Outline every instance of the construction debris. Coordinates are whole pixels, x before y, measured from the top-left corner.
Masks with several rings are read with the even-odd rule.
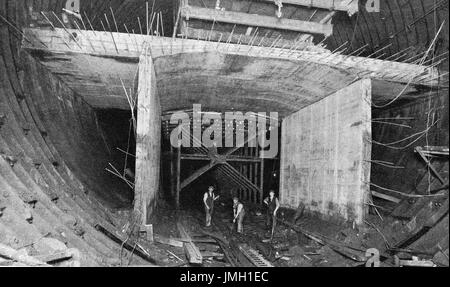
[[[159,235],[155,235],[154,238],[154,242],[156,242],[162,244],[169,245],[171,246],[183,248],[183,241],[176,240],[171,238],[167,238]],[[188,242],[190,241],[185,241]]]
[[[38,266],[42,267],[46,266],[50,266],[50,265],[43,261],[35,258],[31,256],[29,256],[25,249],[22,249],[18,251],[10,247],[3,244],[0,244],[0,257],[5,257],[3,258],[14,260],[12,261],[18,262],[24,264],[28,266]]]
[[[202,257],[206,258],[209,257],[214,257],[218,258],[216,257],[223,258],[224,256],[224,254],[222,253],[207,251],[202,251],[201,253]]]
[[[414,257],[413,255],[412,260],[402,260],[395,256],[395,266],[400,267],[436,267],[436,266],[432,261],[428,260],[420,260],[416,257]]]
[[[133,240],[125,238],[123,236],[115,234],[112,233],[105,228],[98,224],[95,227],[95,228],[120,245],[127,250],[133,253],[134,253],[143,259],[153,264],[157,264],[156,260],[149,255],[148,251],[147,251],[137,242]]]
[[[195,264],[201,264],[203,259],[200,251],[194,243],[190,238],[191,238],[189,234],[185,229],[183,225],[179,222],[177,222],[177,227],[181,237],[186,239],[189,241],[183,242],[183,246],[185,250],[186,255],[190,263]]]
[[[283,220],[279,219],[280,222],[290,227],[295,231],[300,233],[320,244],[328,246],[336,252],[346,257],[358,262],[365,262],[367,259],[364,254],[365,251],[359,251],[345,246],[336,242],[334,242],[330,239],[328,239],[322,235],[306,231]]]

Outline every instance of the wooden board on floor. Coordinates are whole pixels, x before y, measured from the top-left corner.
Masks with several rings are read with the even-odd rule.
[[[379,198],[396,203],[398,203],[397,204],[401,202],[401,199],[391,196],[381,193],[375,191],[371,191],[372,196]]]
[[[182,223],[178,222],[177,223],[177,227],[181,237],[184,238],[188,239],[189,241],[183,243],[186,255],[190,263],[195,264],[201,264],[203,260],[203,258],[200,251],[197,247],[193,242],[189,234],[184,227]]]
[[[170,246],[183,248],[183,242],[181,241],[170,238],[165,237],[158,235],[156,236],[154,236],[154,241],[161,244],[170,245]]]

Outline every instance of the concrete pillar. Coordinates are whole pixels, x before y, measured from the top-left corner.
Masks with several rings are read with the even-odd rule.
[[[344,220],[361,224],[367,212],[366,201],[369,194],[371,147],[371,79],[359,81],[303,109],[288,117],[283,121],[282,132],[280,198],[282,205],[295,208],[301,203],[305,204],[307,211],[320,214],[327,219],[334,218],[343,218]]]
[[[137,116],[136,161],[136,169],[135,192],[134,209],[137,216],[139,216],[143,225],[147,224],[153,211],[156,201],[160,183],[160,165],[161,143],[161,110],[159,97],[157,93],[156,78],[153,63],[151,56],[147,54],[143,54],[140,58],[139,66]]]

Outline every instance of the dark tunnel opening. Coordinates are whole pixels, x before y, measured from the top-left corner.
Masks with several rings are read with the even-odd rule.
[[[125,195],[128,208],[132,208],[134,196],[133,188],[135,179],[136,142],[133,124],[132,115],[130,111],[117,109],[98,109],[95,111],[101,130],[102,128],[102,137],[105,142],[106,147],[111,157],[111,160],[105,168],[112,180],[121,186]]]

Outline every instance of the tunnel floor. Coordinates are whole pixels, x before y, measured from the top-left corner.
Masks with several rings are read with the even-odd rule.
[[[393,218],[382,217],[377,215],[370,215],[367,221],[374,226],[383,226],[378,228],[361,228],[323,220],[313,215],[296,212],[281,209],[278,216],[279,220],[274,231],[274,235],[271,242],[271,231],[265,227],[266,210],[257,205],[246,204],[246,211],[243,234],[237,233],[232,221],[232,210],[231,203],[219,201],[216,205],[211,227],[205,227],[205,217],[203,209],[191,207],[177,211],[168,205],[158,208],[153,224],[155,240],[153,247],[155,259],[163,264],[170,266],[198,266],[187,262],[184,247],[171,246],[159,238],[171,238],[175,240],[179,239],[176,222],[182,221],[184,226],[203,255],[203,263],[199,266],[210,267],[251,267],[258,266],[246,256],[243,249],[256,251],[260,258],[275,267],[357,267],[366,265],[367,258],[360,256],[361,251],[365,251],[369,248],[376,248],[380,250],[386,250],[389,240],[404,227],[399,226],[398,221]],[[381,252],[381,266],[393,266],[394,262],[383,261],[383,252]],[[294,230],[287,226],[295,222]]]

